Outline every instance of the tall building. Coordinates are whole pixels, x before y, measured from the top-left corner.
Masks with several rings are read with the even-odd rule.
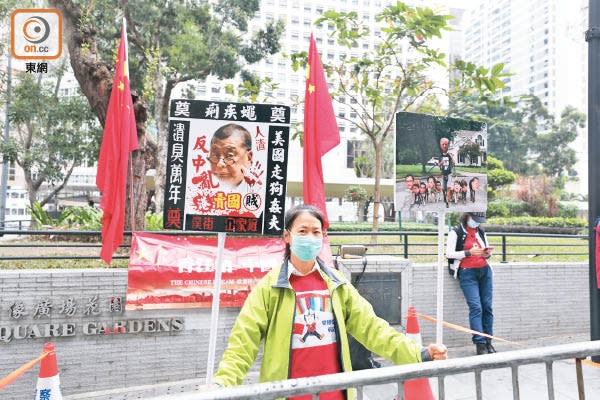
[[[334,0],[327,2],[312,0],[261,0],[260,10],[250,23],[250,30],[263,26],[270,21],[281,19],[285,21],[286,27],[281,39],[281,49],[280,53],[250,66],[249,70],[263,78],[270,78],[279,85],[275,91],[266,94],[275,98],[271,101],[292,106],[292,124],[303,121],[302,101],[305,91],[305,70],[292,71],[290,60],[283,57],[281,53],[290,54],[308,50],[310,35],[313,33],[323,64],[343,63],[346,58],[357,57],[374,48],[382,36],[381,25],[374,17],[388,5],[396,2],[391,0]],[[374,178],[357,178],[354,169],[354,159],[364,153],[364,146],[370,146],[365,137],[348,119],[359,121],[359,116],[352,108],[351,98],[345,97],[333,102],[341,138],[341,143],[324,156],[323,161],[328,213],[331,221],[353,220],[355,205],[342,201],[345,189],[352,185],[360,185],[371,191],[374,185]],[[368,37],[361,39],[358,45],[349,49],[330,36],[335,27],[324,23],[315,26],[314,22],[328,10],[343,12],[357,11],[358,18],[368,26],[371,33]],[[291,200],[288,204],[294,204],[302,200],[302,150],[297,140],[290,140],[288,165],[288,185],[287,192]],[[204,81],[195,83],[197,99],[232,101],[236,99],[225,91],[225,85],[238,84],[236,80],[223,81],[211,76]],[[449,14],[449,9],[439,1],[423,0],[406,1],[412,6],[429,7],[440,13]],[[434,68],[430,78],[436,85],[444,88],[448,88],[448,75],[442,68]],[[382,196],[393,202],[394,179],[382,179]],[[449,36],[434,40],[433,45],[448,55]],[[404,60],[418,60],[418,55],[407,51],[407,43],[397,43],[402,48]],[[181,85],[174,90],[173,99],[182,94],[187,86]],[[300,99],[299,106],[294,106],[293,98]],[[330,88],[334,88],[335,80],[331,79],[329,83]]]
[[[505,68],[515,75],[504,78],[506,89],[504,94],[514,97],[525,94],[535,94],[558,120],[562,111],[567,105],[571,105],[583,112],[587,112],[587,76],[584,72],[587,64],[587,56],[584,35],[587,25],[584,20],[587,0],[564,1],[560,0],[533,0],[529,1],[507,0],[480,0],[467,14],[464,20],[464,59],[486,67],[490,67],[501,62],[505,63]],[[576,166],[579,181],[569,186],[571,190],[580,193],[587,193],[587,130],[581,130],[579,137],[573,145],[579,160]]]

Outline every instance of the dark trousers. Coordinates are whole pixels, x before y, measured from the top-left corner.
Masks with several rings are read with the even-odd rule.
[[[487,265],[485,267],[479,268],[460,268],[458,275],[459,282],[469,308],[469,315],[470,329],[490,335],[493,335],[493,322],[492,299],[493,295],[492,274],[491,266]],[[486,338],[480,335],[473,334],[472,339],[473,343],[486,343]]]
[[[449,179],[449,175],[443,175],[442,178],[442,185],[444,198],[444,202],[447,203],[448,203],[447,197],[448,185]]]

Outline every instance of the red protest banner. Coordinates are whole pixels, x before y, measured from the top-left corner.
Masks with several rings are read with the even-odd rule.
[[[176,237],[164,235],[133,233],[128,278],[126,309],[130,310],[211,307],[217,249],[217,238],[189,237]],[[223,268],[220,303],[224,307],[241,307],[250,291],[267,272],[282,263],[285,247],[284,240],[279,238],[271,239],[237,238],[227,240],[223,254]]]

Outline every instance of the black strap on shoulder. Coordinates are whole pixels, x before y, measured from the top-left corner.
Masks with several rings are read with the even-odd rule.
[[[363,255],[362,257],[363,267],[363,268],[360,274],[357,275],[353,284],[356,287],[360,281],[365,272],[367,264],[367,257]]]

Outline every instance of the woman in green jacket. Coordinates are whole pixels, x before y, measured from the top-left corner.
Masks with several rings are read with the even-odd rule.
[[[415,363],[446,358],[447,350],[443,345],[432,344],[423,348],[399,333],[384,320],[376,316],[371,306],[343,276],[339,271],[328,268],[317,256],[321,248],[323,233],[323,216],[317,208],[307,205],[298,205],[286,212],[284,238],[286,245],[286,257],[281,267],[271,270],[249,294],[231,332],[228,346],[222,358],[214,380],[217,385],[224,386],[240,385],[254,362],[263,339],[263,358],[260,373],[260,382],[265,382],[351,371],[351,364],[347,336],[348,332],[367,348],[397,364]],[[351,393],[346,394],[342,391],[322,393],[320,399],[344,399],[353,397]]]

